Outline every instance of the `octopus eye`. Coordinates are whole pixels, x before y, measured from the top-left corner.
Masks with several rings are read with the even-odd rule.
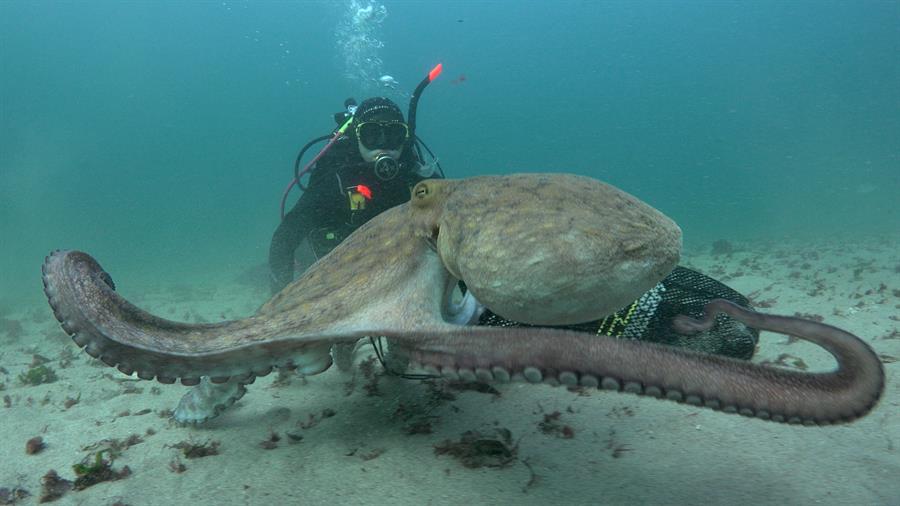
[[[413,190],[413,194],[415,198],[421,199],[425,198],[430,194],[430,190],[427,184],[423,183],[419,183]]]

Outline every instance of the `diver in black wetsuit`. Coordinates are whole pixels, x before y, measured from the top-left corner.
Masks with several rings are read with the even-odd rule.
[[[286,214],[273,235],[269,255],[272,293],[276,293],[294,279],[294,251],[306,239],[316,258],[321,258],[361,225],[390,208],[409,201],[412,186],[424,179],[442,177],[421,160],[401,111],[395,103],[384,97],[375,97],[364,101],[356,108],[346,134],[339,137],[314,165],[307,188],[290,212]],[[343,124],[344,117],[339,113],[336,119]]]

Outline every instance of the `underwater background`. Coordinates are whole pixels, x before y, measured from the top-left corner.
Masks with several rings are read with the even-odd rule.
[[[270,237],[278,222],[278,202],[299,148],[310,138],[328,133],[345,98],[385,94],[404,106],[414,86],[440,61],[445,71],[425,92],[419,106],[419,133],[439,158],[449,178],[520,171],[566,171],[595,176],[629,191],[673,217],[685,231],[685,243],[792,236],[852,238],[862,234],[899,234],[896,199],[900,192],[900,4],[896,2],[574,2],[351,2],[1,2],[0,13],[0,303],[40,300],[39,264],[50,249],[73,248],[90,251],[127,287],[151,280],[204,280],[265,262]],[[399,85],[388,89],[377,80],[382,75],[391,75]]]
[[[240,504],[608,504],[749,504],[900,505],[900,205],[900,1],[794,1],[450,2],[350,0],[297,2],[49,1],[0,0],[0,456],[0,504],[30,504],[59,496],[55,504],[207,505]],[[196,426],[180,426],[170,418],[187,389],[118,373],[80,350],[53,316],[42,291],[40,264],[53,249],[80,249],[97,258],[124,297],[157,316],[190,323],[208,323],[250,316],[269,296],[267,256],[283,190],[293,176],[294,159],[305,142],[331,132],[345,99],[386,95],[406,109],[412,90],[438,62],[444,71],[420,97],[417,130],[450,177],[542,171],[579,173],[611,182],[671,216],[684,230],[682,265],[714,277],[745,295],[759,311],[821,321],[859,335],[877,354],[887,375],[884,395],[872,413],[850,424],[828,427],[787,426],[658,400],[591,389],[566,389],[518,382],[483,384],[405,380],[386,373],[365,346],[348,372],[332,369],[308,378],[285,369],[259,379],[226,414]],[[833,369],[834,357],[810,343],[767,332],[759,340],[753,362],[809,372]],[[80,490],[84,467],[105,460],[116,474]],[[450,451],[475,436],[490,458],[478,463]]]

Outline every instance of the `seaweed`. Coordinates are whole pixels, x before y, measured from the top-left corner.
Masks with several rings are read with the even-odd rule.
[[[435,406],[432,405],[423,410],[422,407],[415,403],[408,404],[400,402],[392,415],[392,419],[398,419],[407,423],[404,427],[404,431],[407,435],[424,434],[429,434],[433,432],[432,425],[432,421],[440,418],[438,415],[429,415]]]
[[[428,393],[427,398],[430,406],[435,407],[440,405],[447,401],[453,401],[457,399],[456,395],[446,390],[448,383],[442,380],[425,380],[424,383],[428,389]]]
[[[99,441],[86,446],[82,447],[82,451],[95,451],[99,453],[108,453],[111,459],[116,459],[126,450],[133,446],[144,442],[144,439],[138,434],[134,433],[124,439],[110,438]]]
[[[29,491],[19,487],[7,488],[9,487],[0,487],[0,505],[10,505],[14,504],[20,500],[27,498],[31,495]]]
[[[381,374],[377,373],[375,366],[376,357],[370,357],[359,364],[359,369],[363,374],[367,381],[363,387],[367,396],[382,396],[378,385]]]
[[[46,445],[43,440],[41,436],[37,436],[30,439],[26,442],[25,449],[26,454],[33,455],[39,453],[45,449]]]
[[[447,440],[434,446],[435,455],[449,455],[455,458],[465,467],[469,468],[492,467],[505,468],[516,460],[518,449],[518,444],[513,445],[511,433],[507,428],[496,428],[493,433],[484,434],[477,431],[468,431],[462,434],[458,441]]]
[[[763,360],[760,364],[767,365],[775,365],[803,370],[807,370],[808,366],[801,358],[785,353],[781,353],[774,361],[768,360]]]
[[[617,406],[609,410],[605,416],[616,419],[621,420],[625,418],[635,416],[635,412],[634,409],[628,406]]]
[[[195,443],[191,441],[181,441],[171,447],[181,449],[184,457],[189,459],[200,458],[219,454],[220,441],[208,441],[204,443]]]
[[[74,487],[71,481],[61,478],[56,471],[51,469],[41,479],[42,488],[38,503],[42,503],[55,501],[61,497]]]
[[[751,306],[755,308],[769,308],[774,306],[777,302],[777,297],[773,298],[765,299],[759,299],[763,290],[757,290],[748,294],[747,298],[749,301]],[[764,290],[767,290],[771,288],[771,285],[765,289]]]
[[[814,288],[808,291],[807,294],[811,297],[815,297],[820,295],[824,293],[827,288],[827,284],[823,279],[818,279],[814,281]]]
[[[58,378],[53,369],[43,364],[32,367],[26,372],[19,375],[18,379],[22,384],[34,386],[42,384],[56,382]]]
[[[407,435],[428,434],[433,432],[432,423],[439,421],[441,416],[430,414],[448,401],[456,400],[457,396],[446,388],[453,388],[450,383],[442,380],[427,380],[422,382],[428,390],[423,403],[400,403],[391,417],[405,422],[404,431]],[[480,392],[487,393],[491,392],[479,389]],[[450,409],[456,409],[452,405]]]
[[[118,480],[130,476],[131,472],[130,467],[124,466],[120,471],[113,471],[112,466],[114,459],[111,450],[101,450],[85,457],[80,463],[73,465],[73,470],[76,474],[76,478],[73,485],[74,490],[83,490],[101,482]],[[110,458],[104,458],[103,454],[108,454]]]
[[[539,422],[538,427],[542,433],[549,435],[554,435],[561,438],[568,439],[573,438],[575,433],[571,426],[560,422],[561,413],[559,411],[555,411],[548,414],[544,414],[543,421]]]

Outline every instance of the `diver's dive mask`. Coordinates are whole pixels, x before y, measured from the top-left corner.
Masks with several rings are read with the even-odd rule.
[[[397,160],[385,153],[380,153],[376,158],[374,162],[374,170],[376,177],[384,181],[390,180],[396,177],[399,172],[399,164]]]
[[[375,150],[379,149],[392,150],[398,149],[406,142],[409,137],[409,128],[407,124],[401,121],[365,121],[356,125],[355,130],[356,136],[360,143],[366,148],[370,150]]]

